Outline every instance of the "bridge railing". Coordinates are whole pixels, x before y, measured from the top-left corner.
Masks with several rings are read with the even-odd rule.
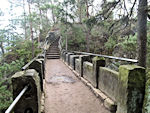
[[[14,100],[13,102],[5,112],[6,113],[11,113],[14,108],[23,95],[24,95],[28,88],[28,84],[27,86],[25,86],[19,94]]]
[[[24,66],[22,67],[22,71],[16,73],[12,76],[11,81],[12,79],[13,96],[13,100],[14,100],[7,110],[6,109],[5,113],[10,113],[13,111],[16,113],[41,113],[40,107],[41,105],[41,93],[43,90],[43,80],[45,77],[45,60],[46,52],[50,45],[54,43],[56,39],[57,38],[52,39],[50,38],[46,38],[44,47],[42,53],[38,55],[29,62]],[[49,37],[48,35],[47,37]]]
[[[22,71],[16,73],[12,76],[11,81],[12,79],[13,97],[13,102],[6,111],[5,113],[10,113],[13,111],[17,113],[27,113],[29,112],[38,113],[42,112],[40,110],[41,102],[40,104],[41,97],[41,93],[43,90],[43,81],[45,73],[44,71],[45,67],[44,57],[45,57],[43,53],[38,55],[37,56],[24,66],[22,67]]]
[[[146,76],[145,72],[145,68],[135,65],[138,61],[134,59],[130,59],[117,57],[102,55],[84,52],[80,52],[76,51],[69,52],[62,49],[61,54],[61,58],[73,71],[76,75],[82,79],[84,79],[88,82],[85,84],[91,84],[90,87],[94,87],[94,92],[99,92],[99,96],[104,103],[104,106],[114,113],[138,113],[142,112],[142,108],[144,100],[145,88],[145,80]],[[126,65],[120,65],[117,71],[106,67],[106,59],[114,59],[118,61],[123,61],[127,62]]]

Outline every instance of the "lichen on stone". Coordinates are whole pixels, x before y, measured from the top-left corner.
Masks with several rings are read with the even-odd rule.
[[[99,57],[97,56],[92,59],[94,61],[101,60],[105,60],[105,58],[103,57]]]

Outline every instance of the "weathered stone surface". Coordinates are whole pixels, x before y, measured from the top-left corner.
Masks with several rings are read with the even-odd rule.
[[[65,51],[63,49],[60,54],[61,59],[63,60],[63,56]]]
[[[111,98],[115,101],[116,101],[116,98],[118,94],[118,88],[119,82],[118,84],[119,77],[119,73],[108,68],[104,67],[99,67],[99,77],[98,84],[98,88],[101,90]]]
[[[93,76],[93,64],[89,62],[88,63],[87,61],[83,63],[83,77],[87,80],[95,87],[96,87],[96,78],[97,77]]]
[[[148,74],[147,72],[146,78],[145,91],[144,103],[143,108],[143,113],[150,113],[150,71]]]
[[[111,111],[111,113],[115,113],[117,108],[117,105],[114,103],[115,102],[108,98],[104,100],[104,105],[107,109]]]
[[[117,103],[118,101],[117,108],[117,113],[142,113],[142,109],[144,96],[145,92],[145,69],[139,66],[133,65],[124,65],[119,67],[119,79],[118,96]]]
[[[15,113],[26,113],[28,110],[33,113],[40,113],[40,106],[41,108],[40,100],[41,96],[40,83],[40,79],[37,72],[35,70],[31,69],[30,70],[18,72],[14,75],[12,77],[12,82],[13,94],[13,98],[15,99],[21,91],[26,85],[29,85],[29,88],[28,89],[19,101],[15,107],[14,110]]]
[[[45,58],[44,54],[40,54],[36,57],[39,59],[42,59],[40,58],[44,59]]]
[[[30,64],[28,69],[35,69],[39,74],[40,79],[41,89],[43,92],[43,65],[41,60],[37,59],[35,60]]]
[[[67,52],[65,52],[67,51],[63,52],[63,61],[66,62],[66,56]]]
[[[82,78],[83,76],[83,62],[86,61],[92,62],[92,57],[88,55],[80,55],[79,58],[80,63],[79,68],[80,68],[79,71],[81,72],[79,72]]]
[[[98,88],[98,84],[99,74],[99,68],[100,66],[103,67],[105,66],[105,59],[102,57],[95,57],[92,59],[93,67],[93,78],[94,76],[96,80],[96,84],[95,87]]]
[[[42,74],[43,79],[45,79],[45,62],[43,58],[39,58],[41,59],[36,59],[42,62],[42,64],[41,68]]]
[[[75,71],[75,59],[79,58],[79,55],[71,55],[70,58],[70,65]]]
[[[67,53],[66,56],[66,62],[69,66],[70,64],[70,55],[73,55],[75,53]]]
[[[81,64],[79,59],[75,59],[75,70],[79,75],[80,73],[80,64]]]

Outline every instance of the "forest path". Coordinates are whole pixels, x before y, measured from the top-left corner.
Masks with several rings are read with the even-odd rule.
[[[103,106],[100,100],[91,92],[89,88],[78,79],[74,74],[61,60],[57,59],[46,60],[46,66],[45,85],[45,89],[44,87],[45,93],[45,113],[109,113]]]

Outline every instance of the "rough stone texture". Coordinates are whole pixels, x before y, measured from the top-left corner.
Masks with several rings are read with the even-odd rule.
[[[118,85],[119,85],[118,81],[119,77],[119,73],[108,68],[104,67],[99,67],[99,77],[98,88],[101,90],[108,96],[115,101],[116,101],[116,98],[118,94]]]
[[[70,55],[73,55],[75,53],[67,53],[66,56],[66,61],[69,66],[70,64]]]
[[[80,64],[81,64],[79,59],[75,59],[75,70],[79,75],[80,73]]]
[[[131,65],[123,65],[119,67],[119,79],[118,96],[117,113],[142,113],[142,109],[144,96],[145,92],[145,69],[139,66]]]
[[[43,92],[43,65],[41,60],[37,59],[35,60],[30,64],[28,69],[35,69],[39,74],[40,79],[41,89]]]
[[[95,88],[97,84],[96,83],[96,78],[97,77],[93,76],[93,64],[89,62],[88,63],[87,61],[83,63],[83,77],[87,80],[88,80]]]
[[[148,74],[147,72],[146,78],[145,91],[144,103],[143,108],[143,113],[150,113],[150,71]]]
[[[45,97],[43,92],[41,95],[41,112],[39,113],[44,113],[44,109]]]
[[[112,112],[110,113],[115,113],[117,108],[117,104],[116,106],[115,103],[110,99],[108,98],[104,100],[104,106]]]
[[[66,56],[67,52],[65,52],[67,51],[63,52],[63,61],[66,62]]]
[[[80,69],[79,70],[80,72],[78,73],[82,76],[80,77],[83,77],[83,63],[84,61],[88,61],[91,62],[91,56],[87,55],[80,55],[79,58],[80,63],[79,67]]]
[[[44,54],[40,54],[36,57],[39,59],[44,59],[45,55],[44,57]]]
[[[63,49],[60,54],[61,59],[63,60],[63,56],[65,51]]]
[[[45,78],[45,62],[43,58],[39,58],[41,59],[36,59],[42,62],[42,68],[41,66],[42,76],[44,80]]]
[[[96,83],[96,85],[94,87],[98,88],[98,84],[99,74],[99,68],[100,66],[103,67],[105,66],[105,59],[101,57],[95,57],[92,59],[93,67],[93,77],[95,77]]]
[[[16,105],[14,109],[14,112],[17,113],[26,113],[28,110],[33,113],[40,113],[40,104],[41,106],[40,101],[41,96],[40,83],[40,79],[37,72],[35,70],[31,69],[30,70],[18,72],[14,75],[12,77],[12,81],[13,95],[13,99],[15,99],[21,91],[26,85],[29,85],[29,88],[28,89]]]
[[[70,58],[70,65],[75,71],[75,59],[79,58],[79,55],[71,55]]]

